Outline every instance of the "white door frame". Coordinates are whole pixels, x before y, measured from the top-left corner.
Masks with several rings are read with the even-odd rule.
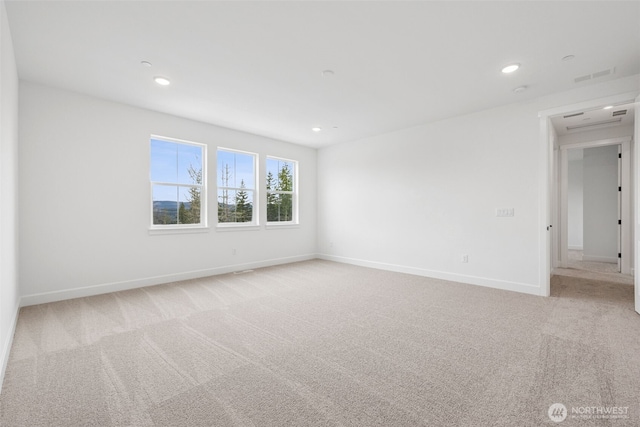
[[[554,190],[553,171],[556,167],[553,161],[553,143],[551,117],[575,113],[604,106],[636,102],[636,115],[634,140],[638,140],[640,133],[638,109],[640,108],[638,92],[634,91],[606,97],[540,111],[538,115],[539,119],[539,189],[540,193],[539,206],[539,273],[540,295],[550,296],[551,258],[551,251],[552,234],[556,232],[552,227],[552,212],[557,201],[553,199]],[[638,196],[640,196],[640,173],[639,169],[640,161],[639,149],[635,149],[633,168],[635,172],[634,187],[634,201],[636,208],[634,213],[636,226],[635,241],[635,265],[638,265],[640,256],[640,244],[638,233],[640,229],[640,221],[638,221]],[[640,305],[640,282],[637,273],[635,279],[636,311]]]
[[[630,150],[631,136],[560,145],[560,178],[559,182],[560,204],[560,223],[557,232],[559,236],[559,259],[558,266],[566,268],[568,264],[568,149],[579,149],[616,145],[621,146],[622,159],[620,172],[621,182],[620,212],[621,228],[619,239],[619,249],[622,255],[621,261],[621,273],[630,275],[633,262],[631,247],[632,226],[631,215],[631,154]]]
[[[640,264],[640,148],[636,142],[633,149],[634,153],[633,167],[634,173],[633,185],[635,200],[633,216],[633,220],[635,224],[634,245],[635,249],[634,253],[635,257],[634,271],[635,275],[634,285],[635,289],[635,311],[640,315],[640,275],[638,271]],[[635,99],[635,120],[634,141],[640,140],[640,94]]]

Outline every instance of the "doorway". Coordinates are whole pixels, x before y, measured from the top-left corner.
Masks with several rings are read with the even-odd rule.
[[[628,144],[627,139],[620,143],[614,140],[588,142],[561,147],[561,157],[566,157],[566,170],[561,170],[560,179],[567,182],[560,182],[560,187],[567,190],[561,192],[561,213],[562,221],[560,225],[561,241],[567,241],[561,248],[559,267],[603,273],[622,273],[622,199],[621,191],[623,178],[621,165],[622,161],[623,144]],[[624,200],[625,209],[630,205],[629,200]]]
[[[567,261],[568,255],[564,256],[562,248],[567,242],[568,237],[563,235],[567,227],[562,220],[567,211],[562,208],[562,194],[568,189],[562,188],[561,172],[567,161],[567,156],[562,156],[561,146],[569,143],[576,144],[583,142],[606,141],[603,145],[622,145],[622,179],[627,181],[621,187],[621,197],[627,201],[620,214],[621,222],[621,268],[627,275],[624,280],[634,283],[633,274],[634,261],[638,258],[634,250],[636,217],[632,210],[637,201],[631,191],[631,165],[635,165],[633,183],[640,182],[638,168],[639,160],[638,150],[633,150],[632,145],[635,136],[640,134],[638,112],[637,91],[550,109],[540,112],[540,163],[541,167],[540,186],[543,195],[540,206],[541,227],[540,232],[541,245],[540,272],[541,295],[550,295],[551,288],[550,283],[551,275],[554,269],[562,268],[562,263]],[[552,120],[560,118],[583,122],[570,124],[570,136],[559,135]],[[587,113],[605,114],[605,106],[613,106],[614,111],[607,111],[611,116],[606,120],[591,120],[590,126],[585,126],[590,118]],[[618,120],[620,113],[613,116],[619,107],[629,107],[626,119]],[[615,138],[605,133],[617,129]],[[628,121],[625,132],[621,134],[621,129],[624,125],[624,120]],[[637,300],[640,292],[635,292]],[[636,310],[640,306],[637,301]],[[626,144],[620,138],[626,139]]]

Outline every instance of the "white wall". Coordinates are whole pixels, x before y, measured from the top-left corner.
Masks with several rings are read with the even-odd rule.
[[[538,275],[538,200],[535,196],[538,186],[538,123],[535,110],[526,105],[512,105],[505,108],[490,110],[412,128],[352,143],[336,145],[319,151],[319,250],[330,259],[355,262],[466,282],[485,284],[534,293]],[[496,218],[496,208],[514,208],[515,216],[511,218]],[[461,263],[463,253],[469,256],[469,263]]]
[[[314,257],[316,250],[316,150],[52,88],[21,81],[20,88],[20,271],[24,305],[248,268]],[[265,155],[273,155],[299,161],[300,225],[294,228],[245,231],[216,231],[216,198],[213,191],[216,177],[215,158],[217,145],[259,153],[263,171]],[[153,134],[208,144],[209,218],[211,229],[205,233],[166,235],[150,235],[149,138]]]
[[[547,180],[542,158],[541,140],[538,113],[544,110],[638,90],[638,75],[545,97],[532,102],[524,102],[475,113],[319,150],[318,159],[318,245],[323,258],[538,294],[544,293],[541,257],[547,244],[544,229],[548,223],[541,215],[548,196],[540,185]],[[511,218],[496,218],[495,208],[514,208],[515,216]],[[462,254],[468,254],[469,263],[461,263]]]
[[[584,187],[584,246],[583,259],[587,261],[617,262],[618,244],[618,227],[617,222],[619,218],[618,195],[618,146],[612,145],[584,149],[583,169]]]
[[[3,379],[17,317],[18,303],[19,299],[17,258],[18,244],[17,224],[18,176],[18,80],[11,36],[7,20],[4,1],[0,1],[0,187],[0,388]]]
[[[567,195],[568,215],[568,249],[583,250],[583,182],[583,149],[571,149],[568,153],[569,157],[568,162],[568,190]]]

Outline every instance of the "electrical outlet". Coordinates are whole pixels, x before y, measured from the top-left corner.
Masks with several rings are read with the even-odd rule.
[[[237,253],[237,249],[233,248],[232,251],[232,255],[236,255]]]
[[[467,254],[463,254],[461,258],[461,262],[464,263],[468,263],[468,256]]]

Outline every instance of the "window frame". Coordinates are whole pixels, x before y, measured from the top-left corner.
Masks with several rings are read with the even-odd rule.
[[[185,233],[204,232],[208,230],[207,199],[207,152],[208,146],[202,143],[152,134],[149,138],[149,171],[150,193],[150,225],[149,230],[150,234],[159,234],[181,232]],[[153,181],[151,176],[152,168],[152,162],[151,157],[152,151],[151,144],[153,140],[157,140],[171,143],[194,146],[201,149],[202,157],[201,161],[202,171],[202,184],[185,184],[177,182],[161,181]],[[200,188],[200,222],[196,224],[154,224],[154,202],[153,191],[155,186],[161,186],[181,188]],[[179,198],[177,201],[179,210]]]
[[[260,195],[258,182],[259,170],[259,154],[253,152],[231,148],[218,146],[216,149],[216,183],[215,187],[216,209],[216,227],[218,230],[233,229],[244,229],[248,230],[259,229],[260,221],[260,205],[259,201]],[[253,188],[244,188],[232,186],[219,186],[218,183],[219,166],[218,161],[218,154],[220,151],[251,156],[253,160]],[[253,193],[252,204],[252,220],[244,222],[219,222],[219,206],[218,195],[219,191],[224,189],[232,191],[244,191]]]
[[[275,156],[267,155],[265,161],[265,206],[268,211],[268,197],[270,193],[277,194],[292,194],[292,219],[289,221],[269,221],[267,217],[266,224],[267,228],[294,227],[299,225],[299,181],[298,176],[299,172],[299,162],[296,160]],[[290,163],[293,165],[293,171],[292,175],[293,183],[293,191],[269,190],[266,187],[266,180],[268,172],[268,164],[269,160],[275,160]]]

